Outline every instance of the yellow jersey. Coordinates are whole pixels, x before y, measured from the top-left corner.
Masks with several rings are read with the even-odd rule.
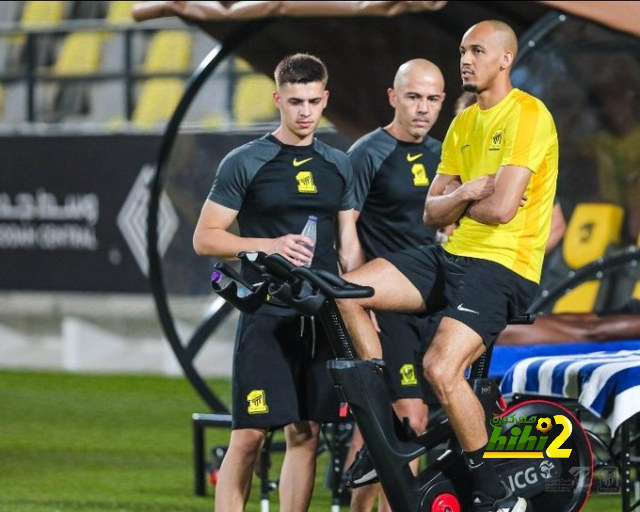
[[[558,137],[552,116],[542,101],[514,87],[504,99],[490,109],[482,110],[476,104],[466,109],[453,120],[443,144],[442,159],[437,171],[442,174],[458,176],[462,183],[490,174],[497,173],[501,166],[519,166],[531,170],[532,174],[525,193],[527,200],[512,220],[505,224],[487,225],[463,216],[453,234],[442,247],[451,254],[489,260],[505,266],[524,278],[539,283],[546,243],[549,236],[558,170]]]

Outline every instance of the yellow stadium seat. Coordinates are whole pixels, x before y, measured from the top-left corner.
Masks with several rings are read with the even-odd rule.
[[[171,78],[158,78],[147,80],[144,84],[137,104],[133,114],[133,122],[136,127],[142,129],[149,129],[163,123],[167,122],[173,113],[183,93],[184,88],[184,84],[181,79]]]
[[[251,65],[245,59],[238,57],[237,56],[234,60],[234,65],[236,72],[247,73],[254,72],[254,71]]]
[[[103,34],[99,32],[75,32],[65,36],[59,53],[52,68],[52,74],[57,77],[80,76],[89,76],[99,71],[103,41]],[[58,122],[69,116],[84,114],[91,108],[89,97],[90,82],[61,82],[48,84],[43,92],[43,120],[50,122]]]
[[[109,24],[117,25],[128,24],[133,24],[132,11],[134,5],[139,2],[135,1],[130,1],[110,1],[105,21]]]
[[[256,123],[277,119],[278,111],[273,103],[272,94],[275,89],[275,83],[273,79],[257,73],[245,59],[237,57],[234,61],[234,67],[238,75],[237,83],[233,94],[232,113],[235,123],[241,126],[249,126]]]
[[[568,272],[574,271],[606,255],[613,245],[619,242],[624,211],[620,206],[601,203],[583,203],[577,205],[572,215],[565,233],[562,248],[562,256]],[[553,307],[553,313],[576,312],[590,312],[597,308],[602,283],[599,279],[583,283],[559,299]]]
[[[22,13],[19,22],[20,28],[28,29],[39,28],[58,25],[63,19],[65,10],[63,1],[25,1]],[[26,39],[22,33],[11,37],[12,43],[20,45],[24,43]]]
[[[192,44],[191,35],[187,31],[179,30],[163,30],[154,34],[149,46],[143,66],[143,71],[148,73],[159,72],[179,72],[190,70]]]
[[[224,124],[225,120],[223,114],[217,113],[219,114],[213,114],[207,115],[201,118],[198,123],[201,128],[209,130],[217,130],[221,129]]]
[[[143,83],[139,98],[133,114],[133,122],[136,127],[142,129],[149,129],[167,121],[173,113],[183,93],[185,83],[179,78],[150,78]],[[153,35],[143,65],[143,71],[147,73],[160,73],[183,72],[190,70],[192,45],[191,34],[183,30],[162,30]]]
[[[255,123],[273,120],[277,118],[278,111],[273,102],[272,94],[275,89],[275,84],[273,80],[265,76],[254,74],[240,77],[234,92],[233,107],[233,116],[237,124],[244,126],[248,126]]]
[[[101,50],[103,38],[101,33],[97,32],[78,32],[67,35],[64,40],[57,60],[54,66],[54,74],[59,76],[68,75],[87,75],[97,72],[100,64]]]
[[[125,0],[121,1],[110,1],[105,19],[106,26],[119,26],[132,25],[134,22],[132,15],[133,6],[138,2],[134,1]],[[112,39],[116,32],[110,31],[103,32],[103,37],[105,41]],[[122,32],[119,36],[123,36]]]
[[[21,28],[27,28],[40,27],[48,25],[54,25],[62,21],[64,14],[64,1],[27,1],[24,6],[23,13],[20,22]]]

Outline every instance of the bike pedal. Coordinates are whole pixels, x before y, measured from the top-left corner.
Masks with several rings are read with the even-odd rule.
[[[368,453],[365,448],[358,451],[354,460],[350,467],[343,473],[342,480],[345,486],[352,489],[379,482],[379,478]]]

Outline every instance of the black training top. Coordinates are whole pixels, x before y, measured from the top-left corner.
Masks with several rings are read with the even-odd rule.
[[[434,242],[434,231],[426,227],[423,222],[424,205],[429,186],[435,176],[441,154],[441,143],[427,135],[419,144],[399,141],[381,127],[362,137],[349,149],[348,153],[354,169],[355,183],[356,210],[361,212],[357,225],[359,237],[367,258],[371,259],[389,252]]]
[[[269,133],[230,152],[221,162],[209,196],[210,200],[239,212],[237,218],[240,234],[244,237],[269,238],[301,233],[310,215],[317,215],[317,239],[311,268],[337,272],[337,255],[335,247],[335,240],[338,229],[337,212],[353,209],[355,205],[353,190],[353,174],[350,162],[344,153],[314,138],[313,143],[307,146],[292,146],[283,144]],[[254,283],[260,277],[251,275],[246,268],[242,274]]]

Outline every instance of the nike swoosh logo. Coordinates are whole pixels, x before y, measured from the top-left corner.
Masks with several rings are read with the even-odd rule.
[[[461,147],[461,151],[463,151],[471,146],[469,145],[471,144],[466,144]]]
[[[467,312],[480,315],[478,314],[480,313],[474,310],[463,307],[463,303],[462,303],[457,306],[457,310],[464,312]]]
[[[415,155],[407,154],[407,160],[408,162],[412,162],[423,156],[423,154],[421,153]]]
[[[310,161],[314,158],[312,157],[306,159],[298,161],[297,158],[294,158],[293,162],[293,166],[296,167],[297,167],[306,163]]]

